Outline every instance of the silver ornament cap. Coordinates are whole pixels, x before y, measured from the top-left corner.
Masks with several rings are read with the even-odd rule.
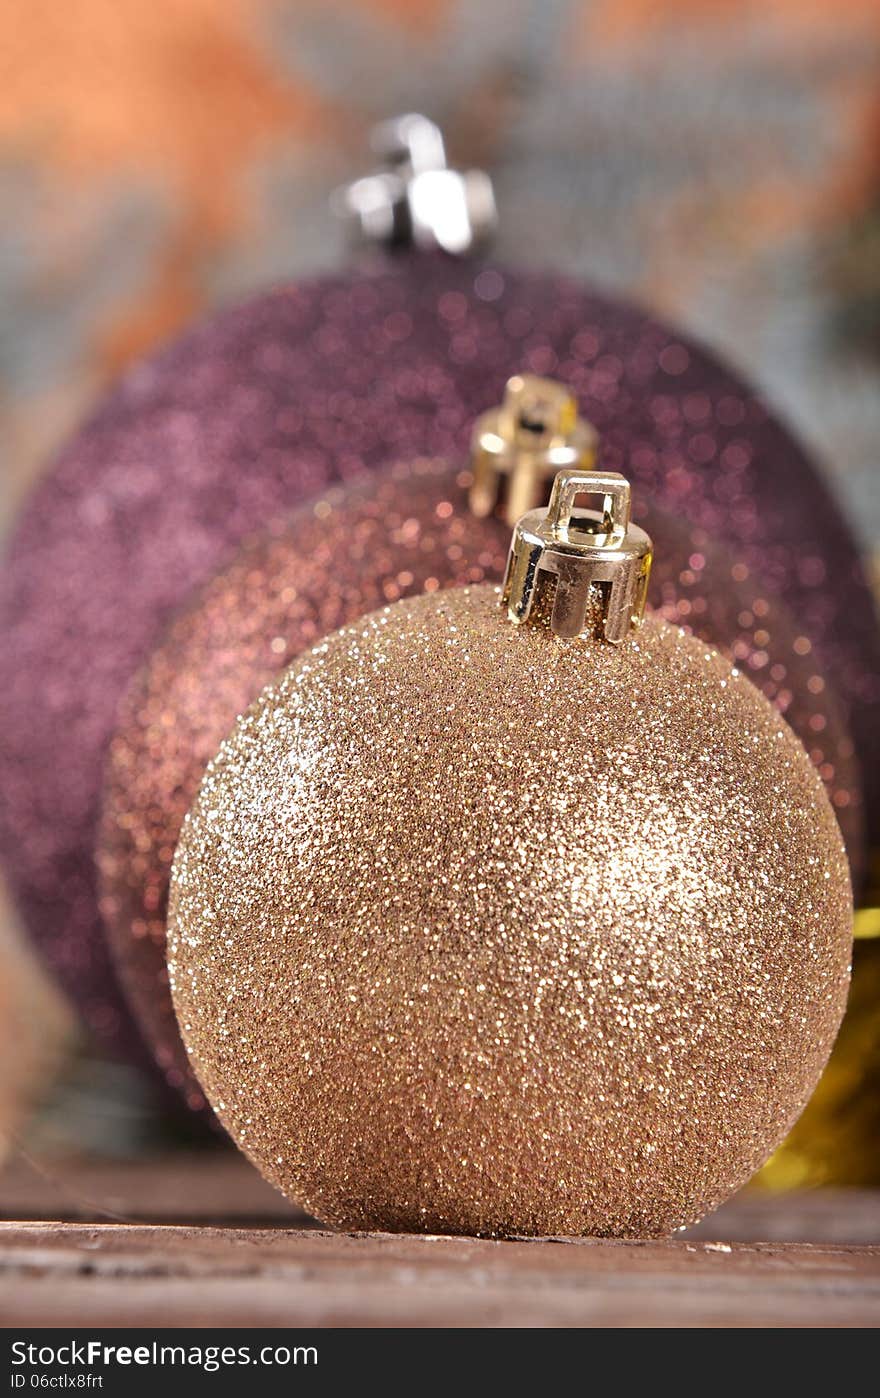
[[[406,113],[379,123],[371,132],[371,145],[380,162],[380,168],[346,186],[334,195],[334,206],[348,224],[354,242],[394,249],[440,250],[454,256],[468,255],[487,243],[496,229],[497,213],[491,177],[481,169],[457,170],[448,165],[443,133],[435,123],[420,113]]]

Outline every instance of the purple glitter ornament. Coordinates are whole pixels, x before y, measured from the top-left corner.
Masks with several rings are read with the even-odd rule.
[[[424,255],[388,273],[340,276],[279,289],[214,317],[128,373],[34,493],[15,533],[0,578],[0,787],[3,793],[0,835],[8,873],[32,934],[97,1031],[118,1042],[127,1016],[100,931],[94,858],[103,762],[121,696],[170,613],[230,555],[243,536],[331,481],[347,480],[388,462],[424,456],[462,462],[473,418],[499,399],[507,376],[521,369],[557,376],[571,387],[600,434],[602,468],[626,471],[638,492],[728,543],[745,573],[782,597],[843,704],[860,760],[873,835],[880,815],[877,760],[880,645],[871,599],[853,540],[832,498],[801,449],[751,389],[695,344],[639,312],[564,279]]]

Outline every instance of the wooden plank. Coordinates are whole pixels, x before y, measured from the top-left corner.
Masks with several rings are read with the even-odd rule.
[[[684,1239],[665,1242],[624,1243],[583,1240],[496,1241],[385,1235],[342,1235],[307,1229],[233,1229],[135,1225],[19,1224],[0,1224],[0,1318],[5,1326],[422,1326],[541,1327],[872,1326],[880,1322],[880,1249],[873,1247],[717,1243]]]

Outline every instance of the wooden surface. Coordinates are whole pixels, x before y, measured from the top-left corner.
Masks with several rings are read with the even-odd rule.
[[[746,1193],[688,1234],[666,1242],[624,1243],[589,1240],[484,1241],[475,1239],[331,1234],[286,1204],[237,1156],[218,1151],[129,1164],[84,1162],[34,1168],[18,1160],[0,1179],[0,1313],[2,1325],[359,1326],[873,1326],[880,1322],[880,1196],[860,1192],[779,1197]],[[111,1209],[118,1220],[98,1222]]]

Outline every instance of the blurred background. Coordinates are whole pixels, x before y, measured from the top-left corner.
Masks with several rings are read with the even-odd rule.
[[[415,108],[443,125],[452,161],[491,170],[501,218],[496,250],[502,260],[570,272],[632,298],[697,334],[755,381],[816,453],[869,554],[876,550],[880,519],[876,474],[880,421],[880,6],[873,0],[410,0],[74,0],[2,0],[0,30],[0,535],[7,532],[25,492],[61,442],[123,366],[210,308],[273,281],[340,266],[346,251],[327,204],[332,189],[369,168],[368,129],[380,117]],[[130,1081],[90,1059],[69,1012],[26,951],[5,902],[1,910],[3,1060],[19,1065],[0,1104],[4,1122],[19,1122],[31,1100],[43,1101],[45,1112],[26,1137],[38,1156],[52,1139],[83,1146],[83,1121],[103,1141],[100,1102],[112,1102],[115,1139],[134,1151],[150,1115]]]

